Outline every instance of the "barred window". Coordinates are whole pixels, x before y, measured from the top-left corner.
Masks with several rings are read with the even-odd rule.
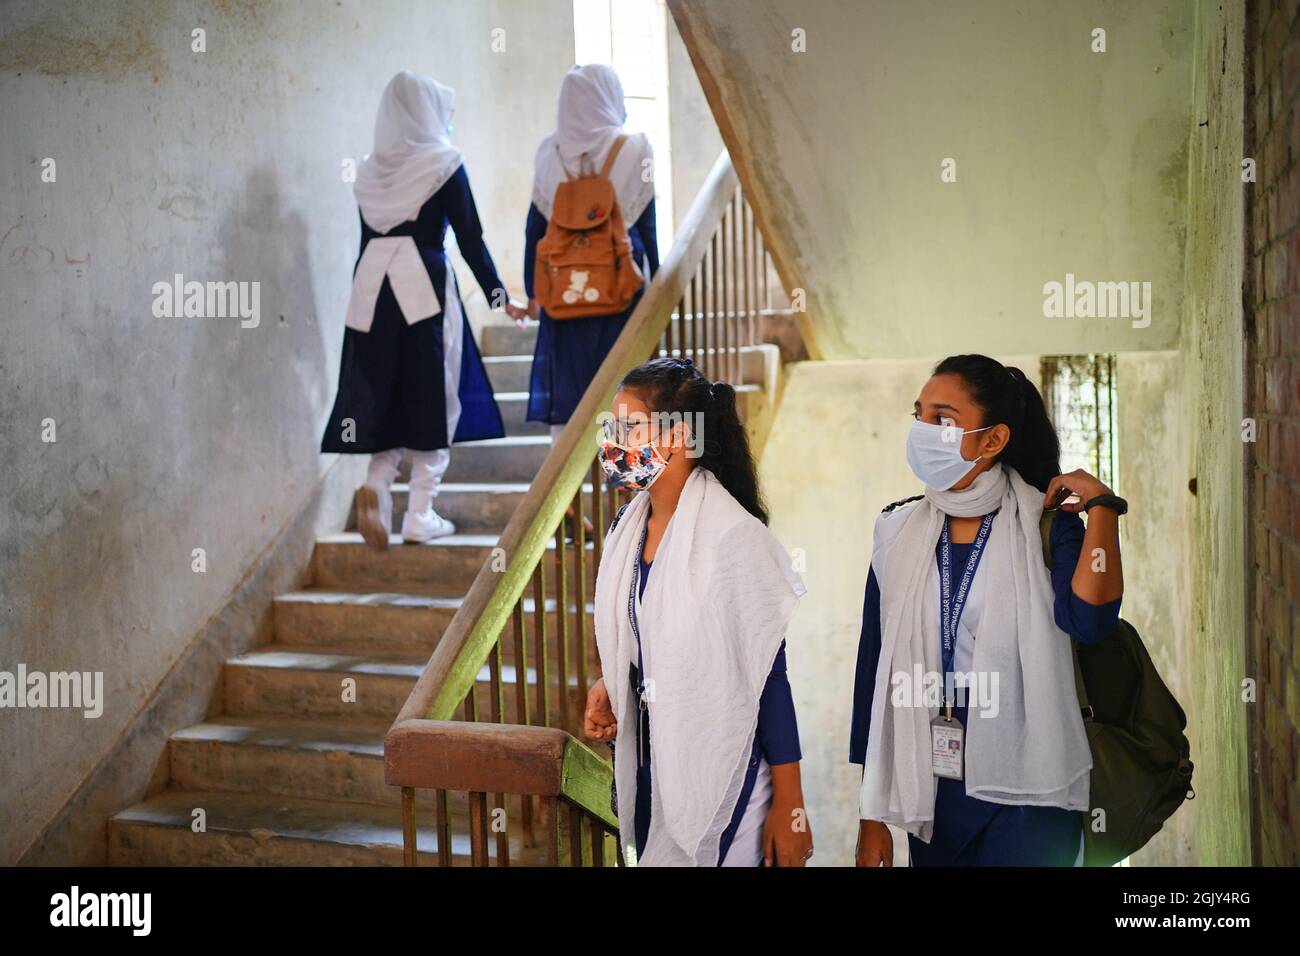
[[[1116,400],[1115,357],[1113,353],[1069,356],[1044,356],[1041,360],[1042,391],[1049,417],[1054,424],[1060,438],[1062,473],[1081,468],[1093,474],[1108,486],[1114,488],[1117,471]]]

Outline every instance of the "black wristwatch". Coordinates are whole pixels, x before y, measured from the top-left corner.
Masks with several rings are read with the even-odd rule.
[[[1114,494],[1103,494],[1090,499],[1084,506],[1082,510],[1086,512],[1095,506],[1103,506],[1115,511],[1119,515],[1125,515],[1128,509],[1128,504],[1126,500]]]

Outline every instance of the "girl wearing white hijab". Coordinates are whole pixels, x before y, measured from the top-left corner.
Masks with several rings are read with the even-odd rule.
[[[711,383],[689,361],[655,359],[628,372],[615,398],[599,458],[613,485],[640,492],[617,516],[606,540],[596,578],[595,633],[604,677],[591,688],[584,717],[584,733],[595,741],[615,741],[614,765],[621,843],[628,858],[647,866],[802,866],[813,850],[800,787],[798,734],[785,664],[784,642],[788,621],[804,588],[785,550],[769,531],[744,428],[737,415],[734,390],[724,383]]]
[[[556,130],[544,139],[536,152],[533,197],[526,224],[525,277],[529,313],[540,322],[531,375],[527,420],[551,423],[553,436],[566,423],[636,305],[639,294],[623,313],[553,322],[533,296],[536,245],[546,233],[556,189],[564,179],[578,176],[586,163],[599,171],[612,144],[622,134],[626,113],[623,90],[616,72],[606,65],[594,64],[570,68],[560,87]],[[610,172],[619,206],[628,228],[633,260],[651,278],[659,266],[655,221],[653,152],[644,134],[629,134],[618,154]]]
[[[434,511],[432,503],[450,459],[450,443],[504,436],[503,423],[474,340],[443,245],[447,225],[454,230],[458,247],[490,304],[520,319],[524,309],[510,302],[487,249],[460,152],[450,141],[454,91],[428,78],[406,70],[395,75],[384,90],[376,122],[374,150],[359,168],[354,190],[361,216],[361,247],[348,306],[337,397],[322,439],[322,452],[372,455],[367,480],[357,493],[358,526],[366,541],[376,548],[387,548],[391,526],[391,487],[406,449],[412,460],[408,509],[402,523],[402,540],[417,543],[454,533],[454,525]]]
[[[926,492],[888,507],[876,522],[856,677],[849,759],[864,766],[860,800],[859,866],[892,865],[891,824],[907,832],[913,866],[1076,865],[1082,858],[1082,811],[1088,810],[1091,756],[1075,688],[1070,640],[1102,641],[1116,626],[1123,590],[1117,520],[1128,506],[1093,476],[1082,471],[1059,475],[1059,442],[1037,389],[1019,372],[985,356],[964,354],[941,361],[917,398],[906,457]],[[1058,507],[1050,528],[1051,572],[1044,561],[1040,520],[1045,508]]]

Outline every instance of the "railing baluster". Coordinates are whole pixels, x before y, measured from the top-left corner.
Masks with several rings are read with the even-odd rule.
[[[493,806],[494,814],[498,811],[505,824],[502,828],[496,831],[496,857],[497,865],[503,867],[510,867],[509,840],[509,824],[508,801],[507,796],[497,792],[494,796]]]
[[[738,211],[736,194],[734,192],[728,210],[728,243],[729,249],[727,258],[728,280],[727,337],[729,350],[730,382],[734,385],[740,384],[740,348],[738,331],[739,293],[737,278],[737,217]]]
[[[417,833],[414,812],[415,789],[411,787],[402,787],[401,792],[401,797],[403,832],[403,865],[412,867],[417,865]]]
[[[468,794],[470,824],[469,824],[471,847],[471,866],[478,867],[487,867],[488,861],[486,807],[487,797],[486,793],[475,791]]]
[[[545,840],[545,865],[554,867],[559,865],[559,854],[560,842],[558,806],[557,798],[552,796],[542,796],[540,800],[540,828]]]
[[[574,498],[573,506],[576,518],[575,524],[573,601],[574,605],[574,619],[573,626],[577,684],[575,698],[579,718],[576,723],[581,730],[581,715],[584,709],[588,687],[588,655],[587,622],[585,613],[587,572],[586,537],[586,518],[584,512],[584,496],[580,486]]]
[[[568,616],[567,612],[568,556],[566,520],[561,519],[554,536],[555,546],[555,615],[558,664],[557,668],[559,717],[559,727],[572,732],[570,721],[569,676]]]
[[[712,237],[711,254],[709,265],[710,283],[710,293],[709,316],[706,323],[708,341],[706,345],[707,375],[712,380],[717,380],[719,330],[718,325],[721,299],[720,290],[721,279],[719,266],[720,252],[720,232],[715,230]]]
[[[586,818],[589,830],[592,852],[592,866],[598,868],[605,868],[605,831],[598,818],[592,815],[587,815]]]
[[[547,637],[545,573],[546,562],[543,558],[538,564],[533,575],[534,593],[534,653],[536,657],[535,671],[537,679],[537,700],[539,708],[539,718],[538,723],[542,726],[550,726],[549,681],[549,651]]]
[[[436,835],[439,865],[445,867],[452,867],[452,856],[450,818],[448,803],[448,791],[439,789],[434,791],[434,796],[436,816]]]
[[[754,337],[754,210],[750,209],[748,200],[745,201],[745,315],[746,335],[749,339],[749,345],[758,345],[758,341]]]
[[[570,803],[566,803],[568,826],[570,865],[576,867],[583,867],[584,861],[582,814],[580,809]]]

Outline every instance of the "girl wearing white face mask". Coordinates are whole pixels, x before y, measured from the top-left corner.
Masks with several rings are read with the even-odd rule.
[[[804,589],[788,555],[768,529],[749,446],[730,385],[709,382],[689,360],[655,359],[629,372],[615,397],[600,460],[614,485],[640,492],[617,516],[606,540],[596,580],[596,637],[604,677],[589,691],[583,731],[594,741],[615,741],[615,782],[622,845],[646,866],[802,866],[813,850],[801,793],[799,741],[784,654],[786,625]]]
[[[1021,372],[985,356],[961,355],[942,360],[916,400],[906,457],[926,493],[888,507],[877,521],[864,604],[851,729],[850,760],[863,765],[857,862],[862,866],[892,865],[891,824],[907,832],[913,866],[1072,865],[1082,859],[1082,811],[1087,810],[1091,755],[1076,696],[1070,640],[1099,641],[1113,632],[1123,592],[1117,521],[1127,506],[1096,478],[1082,471],[1059,475],[1059,443],[1038,391]],[[1051,572],[1044,561],[1040,519],[1045,509],[1059,506],[1050,526]]]

